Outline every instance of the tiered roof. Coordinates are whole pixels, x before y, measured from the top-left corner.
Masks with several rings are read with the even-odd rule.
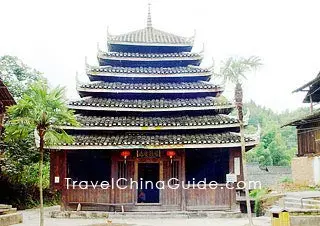
[[[188,91],[195,90],[209,90],[219,92],[223,90],[222,87],[214,84],[201,82],[194,82],[184,83],[186,82],[178,83],[137,83],[105,82],[98,82],[96,83],[92,83],[82,84],[78,87],[78,91],[80,90],[84,91],[85,90],[98,90],[102,91],[104,90],[108,90],[116,92],[123,91],[134,90],[138,92],[143,92],[144,90],[153,91],[158,91],[165,90],[169,91],[188,90]]]
[[[102,75],[105,74],[118,74],[124,74],[128,77],[131,75],[138,76],[142,74],[142,75],[146,75],[150,76],[157,75],[189,75],[193,74],[198,75],[212,75],[212,70],[208,68],[200,68],[191,66],[187,67],[173,67],[167,68],[137,67],[133,68],[127,67],[119,67],[105,66],[102,66],[98,67],[89,67],[87,72],[90,74]]]
[[[88,149],[86,148],[95,149],[135,149],[139,148],[150,149],[184,148],[208,148],[212,147],[216,148],[231,147],[238,147],[240,142],[240,137],[238,134],[226,132],[228,133],[210,133],[184,134],[160,134],[152,135],[144,133],[139,134],[135,133],[129,133],[117,135],[106,134],[98,135],[75,135],[75,141],[71,144],[62,143],[57,147],[60,149]],[[256,144],[255,139],[246,137],[245,140],[247,142],[247,146],[253,146]]]
[[[218,101],[219,99],[211,97],[205,98],[183,99],[155,99],[149,100],[133,99],[135,100],[129,99],[89,98],[83,98],[82,100],[70,102],[69,107],[70,109],[87,110],[112,111],[137,111],[139,112],[166,111],[201,110],[211,110],[217,113],[224,113],[229,114],[234,107],[231,103]]]
[[[131,59],[136,59],[134,60],[140,59],[138,60],[144,59],[150,61],[150,60],[167,59],[167,58],[175,60],[181,60],[181,58],[188,59],[190,58],[201,59],[203,58],[203,55],[199,53],[184,52],[166,53],[142,53],[112,52],[107,52],[99,51],[98,54],[98,58],[101,58],[110,59],[114,58],[119,59],[117,58],[126,59],[124,58]]]
[[[185,116],[169,117],[150,117],[128,116],[93,116],[77,115],[77,120],[81,126],[79,127],[71,127],[70,124],[63,127],[62,128],[69,130],[165,130],[186,129],[184,130],[193,129],[206,129],[210,128],[214,129],[221,128],[239,128],[239,121],[235,118],[230,117],[226,115],[218,115]]]
[[[146,28],[138,30],[128,33],[120,35],[112,35],[108,34],[108,43],[112,43],[123,44],[127,43],[131,45],[135,44],[150,45],[180,45],[187,46],[191,45],[192,46],[194,41],[194,37],[189,38],[176,35],[156,29],[152,27],[146,27]]]
[[[109,52],[98,52],[99,66],[87,66],[87,74],[92,82],[85,84],[77,84],[77,90],[83,99],[69,102],[69,108],[75,110],[81,126],[75,127],[68,125],[61,127],[76,137],[74,143],[68,145],[62,143],[52,149],[146,149],[217,148],[240,147],[239,125],[239,120],[227,115],[234,109],[234,104],[219,96],[223,90],[221,86],[208,82],[213,74],[212,68],[202,68],[198,66],[203,54],[191,53],[193,38],[186,38],[158,30],[152,27],[150,11],[146,28],[122,35],[108,36],[108,45],[113,45]],[[247,146],[253,147],[257,142],[254,138],[246,137]],[[128,59],[138,65],[143,61],[139,67],[128,67]],[[178,63],[168,67],[167,60]],[[155,66],[153,60],[156,60],[159,66]],[[200,59],[200,61],[190,61],[190,59]],[[109,59],[106,61],[101,62],[101,59]]]

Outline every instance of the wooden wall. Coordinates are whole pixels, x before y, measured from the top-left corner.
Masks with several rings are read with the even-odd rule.
[[[186,190],[181,188],[181,184],[179,189],[169,189],[167,186],[164,190],[160,190],[160,204],[151,205],[153,204],[136,203],[137,197],[137,191],[129,188],[123,189],[116,188],[112,189],[91,188],[83,190],[79,188],[66,190],[65,178],[67,174],[66,163],[66,151],[56,151],[51,153],[51,188],[62,191],[62,203],[66,208],[70,202],[82,202],[105,203],[125,203],[133,205],[131,211],[182,210],[221,210],[230,209],[235,205],[236,201],[235,197],[236,191],[227,189],[224,184],[219,184],[218,188],[214,190],[209,188],[206,189],[192,188]],[[139,159],[134,156],[130,156],[127,161],[128,173],[128,178],[132,178],[137,181],[138,179],[138,166],[139,162],[158,162],[160,167],[160,172],[159,179],[165,181],[169,179],[171,174],[170,161],[163,151],[162,157],[157,159],[147,158]],[[183,150],[178,150],[174,160],[179,162],[179,180],[185,180],[185,155]],[[112,178],[118,179],[117,166],[118,160],[124,160],[118,154],[112,157],[112,167],[111,174]],[[240,150],[229,150],[229,172],[233,173],[233,159],[240,156]],[[54,176],[60,176],[60,183],[54,183]],[[238,180],[241,180],[241,175]]]
[[[319,144],[320,138],[320,127],[319,129],[320,124],[318,123],[312,123],[314,124],[309,124],[301,126],[297,128],[298,148],[298,156],[303,156],[315,154],[320,154],[320,142]],[[318,142],[316,141],[319,140]]]

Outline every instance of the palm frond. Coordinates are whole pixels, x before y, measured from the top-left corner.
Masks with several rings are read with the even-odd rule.
[[[74,116],[74,112],[67,109],[65,97],[65,88],[61,87],[57,87],[51,90],[46,83],[40,82],[36,82],[26,92],[16,105],[10,107],[7,112],[9,117],[9,121],[6,127],[6,139],[9,140],[20,139],[26,136],[30,133],[33,133],[34,129],[45,131],[45,142],[53,143],[60,140],[70,141],[71,139],[63,130],[55,130],[57,126],[68,124],[75,126],[79,125]]]

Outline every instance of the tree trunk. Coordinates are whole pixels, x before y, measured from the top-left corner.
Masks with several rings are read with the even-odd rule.
[[[39,183],[40,201],[40,226],[44,226],[44,214],[43,197],[43,167],[44,149],[44,136],[41,132],[39,133],[40,139],[40,153],[39,170]]]
[[[253,222],[252,217],[250,200],[249,193],[249,186],[247,170],[246,157],[245,141],[244,134],[243,110],[243,92],[242,87],[240,83],[237,83],[236,86],[235,94],[236,106],[237,106],[239,122],[240,126],[241,146],[242,168],[243,166],[243,178],[246,185],[245,188],[246,202],[247,210],[247,214],[250,226],[253,226]]]

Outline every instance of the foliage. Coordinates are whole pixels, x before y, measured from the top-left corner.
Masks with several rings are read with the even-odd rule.
[[[0,196],[0,203],[7,203],[19,209],[24,209],[36,207],[39,205],[39,187],[27,184],[12,182],[10,178],[5,175],[0,175],[0,185],[1,189]],[[60,198],[59,199],[60,194],[52,191],[48,188],[44,188],[44,205],[55,205],[59,204]]]
[[[65,99],[64,97],[65,89],[60,87],[51,90],[46,83],[37,82],[32,85],[25,93],[20,101],[15,105],[8,108],[7,112],[9,117],[9,121],[6,125],[6,129],[5,133],[6,137],[5,141],[15,141],[22,138],[26,138],[33,134],[34,130],[45,129],[46,132],[44,138],[47,145],[53,145],[61,142],[65,142],[67,143],[72,141],[72,137],[68,136],[64,130],[59,129],[59,127],[68,123],[72,125],[78,125],[72,111],[67,108]]]
[[[17,186],[22,183],[24,183],[23,178],[25,166],[33,165],[33,164],[38,162],[39,158],[39,153],[35,145],[35,139],[33,134],[28,134],[30,135],[22,139],[16,140],[12,142],[7,142],[3,145],[4,155],[5,161],[0,164],[1,169],[2,173],[6,175],[6,180],[9,180],[13,184]],[[21,99],[22,95],[30,86],[33,82],[38,81],[45,81],[40,72],[36,70],[31,68],[25,64],[19,59],[13,56],[7,55],[0,57],[0,77],[7,86],[13,97],[17,100]],[[49,160],[48,159],[48,155],[45,156],[45,161]]]
[[[245,74],[251,71],[255,70],[262,65],[261,60],[258,56],[252,56],[247,58],[243,57],[230,57],[223,61],[222,63],[222,67],[220,68],[220,72],[216,74],[215,75],[222,78],[225,82],[230,82],[234,84],[241,82],[241,79],[246,79],[246,78]]]
[[[284,177],[281,181],[281,183],[293,183],[293,179],[289,177]]]
[[[254,198],[255,200],[254,212],[255,212],[257,216],[262,216],[264,213],[264,209],[262,203],[262,198],[263,200],[264,196],[268,194],[268,189],[255,189],[250,192],[250,197]]]
[[[14,56],[5,55],[0,58],[0,78],[8,88],[8,89],[15,99],[20,99],[25,91],[29,88],[30,84],[34,83],[35,81],[44,80],[41,73],[36,70],[31,68],[25,64],[18,58]]]
[[[301,117],[303,115],[308,114],[308,108],[300,108],[294,111],[287,111],[278,114],[274,112],[270,109],[257,105],[252,101],[244,105],[250,109],[250,116],[248,129],[251,130],[250,125],[255,125],[260,124],[262,132],[260,143],[257,147],[247,153],[248,162],[253,162],[258,163],[263,166],[273,165],[276,166],[286,166],[290,165],[292,159],[297,152],[297,146],[296,129],[293,127],[285,127],[281,128],[282,125],[293,119]]]
[[[27,138],[34,133],[39,137],[39,150],[40,154],[39,163],[39,177],[40,211],[40,226],[44,226],[43,189],[43,171],[44,149],[44,145],[48,146],[57,144],[61,142],[68,143],[73,141],[73,138],[67,134],[64,130],[59,127],[68,123],[75,126],[78,125],[72,111],[67,108],[64,96],[65,90],[59,87],[52,89],[51,90],[45,82],[37,82],[32,84],[22,97],[17,104],[8,108],[7,111],[9,117],[9,121],[6,126],[5,137],[5,141],[14,141]]]

